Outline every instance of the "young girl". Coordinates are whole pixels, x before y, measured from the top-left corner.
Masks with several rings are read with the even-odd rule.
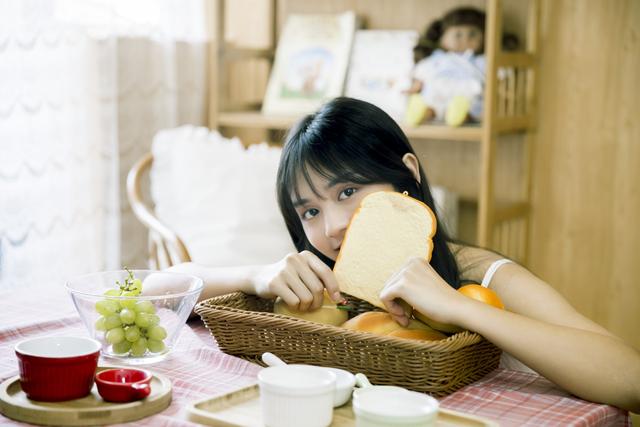
[[[338,285],[331,269],[340,249],[349,221],[363,197],[375,191],[406,191],[435,210],[427,179],[406,137],[393,119],[380,109],[365,102],[347,98],[338,98],[328,103],[317,112],[302,119],[289,133],[284,146],[277,177],[278,199],[288,230],[299,253],[293,253],[273,265],[230,268],[208,268],[190,263],[171,268],[201,276],[206,283],[202,299],[239,290],[266,298],[282,297],[291,308],[306,310],[321,306],[325,288],[334,301],[341,301]],[[436,321],[458,325],[477,332],[528,366],[570,392],[585,399],[610,404],[634,411],[640,411],[640,355],[614,335],[575,311],[559,293],[524,268],[512,262],[494,264],[503,258],[490,251],[453,242],[439,226],[435,238],[431,263],[418,259],[411,260],[385,285],[380,297],[399,324],[406,324],[409,319],[396,300],[401,299]],[[484,278],[504,302],[506,309],[501,310],[466,297],[455,291],[463,279],[481,282]],[[486,273],[488,269],[495,271],[491,279]]]

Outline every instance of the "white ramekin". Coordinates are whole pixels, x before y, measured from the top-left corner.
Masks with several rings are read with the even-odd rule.
[[[269,427],[299,427],[303,425],[309,427],[325,427],[331,424],[333,413],[334,392],[336,387],[336,375],[329,370],[314,366],[300,365],[286,365],[266,368],[259,372],[258,377],[261,406],[264,424]]]

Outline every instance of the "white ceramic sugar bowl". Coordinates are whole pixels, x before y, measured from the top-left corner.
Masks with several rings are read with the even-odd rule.
[[[269,427],[298,427],[302,425],[310,427],[325,427],[331,424],[333,416],[334,393],[336,385],[336,375],[329,370],[313,366],[301,365],[285,365],[265,368],[258,375],[261,407],[264,424]]]

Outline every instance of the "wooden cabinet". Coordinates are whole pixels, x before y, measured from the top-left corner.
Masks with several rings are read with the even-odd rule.
[[[465,4],[486,10],[485,52],[487,63],[483,123],[454,128],[439,125],[403,126],[404,130],[419,154],[430,146],[437,154],[429,155],[429,164],[440,164],[439,159],[448,158],[447,164],[424,168],[431,183],[443,185],[461,194],[461,239],[496,250],[525,264],[527,260],[530,206],[531,135],[535,118],[535,87],[538,58],[538,0],[521,1],[479,0],[465,2],[438,0],[343,0],[315,2],[303,0],[216,0],[211,2],[210,18],[214,37],[211,46],[210,69],[211,80],[209,125],[227,135],[240,135],[245,140],[280,140],[283,134],[299,117],[289,116],[270,116],[262,114],[259,109],[268,79],[269,68],[274,55],[276,41],[288,14],[354,11],[362,18],[365,29],[414,29],[422,32],[427,24],[452,8]],[[523,51],[512,53],[503,52],[500,45],[503,26],[522,40]],[[457,152],[461,155],[445,155],[445,151]],[[502,150],[512,154],[501,155]]]

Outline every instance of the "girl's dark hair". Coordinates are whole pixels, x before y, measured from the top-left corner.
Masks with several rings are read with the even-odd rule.
[[[317,195],[317,190],[311,183],[309,171],[313,171],[329,179],[360,184],[389,183],[398,191],[407,191],[409,195],[427,204],[434,211],[438,225],[433,241],[434,247],[430,264],[454,289],[459,287],[460,275],[456,261],[447,244],[450,240],[437,216],[434,203],[424,171],[420,166],[420,184],[402,161],[402,157],[409,152],[415,154],[407,138],[394,120],[378,107],[366,102],[350,98],[341,97],[328,102],[317,112],[301,119],[289,132],[285,141],[277,175],[277,190],[278,202],[288,230],[298,251],[310,250],[332,268],[334,263],[311,245],[304,233],[300,218],[293,206],[292,196],[298,197],[298,181],[303,178]]]
[[[416,62],[431,55],[439,46],[441,37],[448,28],[453,26],[466,25],[477,27],[484,35],[485,25],[485,13],[477,9],[468,7],[462,7],[451,10],[440,19],[434,21],[427,27],[423,36],[419,39],[417,44],[414,48],[414,58]],[[476,53],[482,53],[483,47],[482,45],[480,52]]]
[[[440,45],[440,40],[445,31],[452,26],[467,25],[477,27],[484,35],[485,31],[485,13],[480,10],[469,7],[460,7],[450,11],[440,19],[433,22],[426,28],[424,35],[420,37],[417,44],[414,48],[414,60],[416,63],[432,54]],[[503,48],[507,50],[515,50],[518,46],[518,40],[516,36],[510,33],[505,33],[502,40]],[[478,53],[482,53],[484,49],[484,45],[482,45]]]

